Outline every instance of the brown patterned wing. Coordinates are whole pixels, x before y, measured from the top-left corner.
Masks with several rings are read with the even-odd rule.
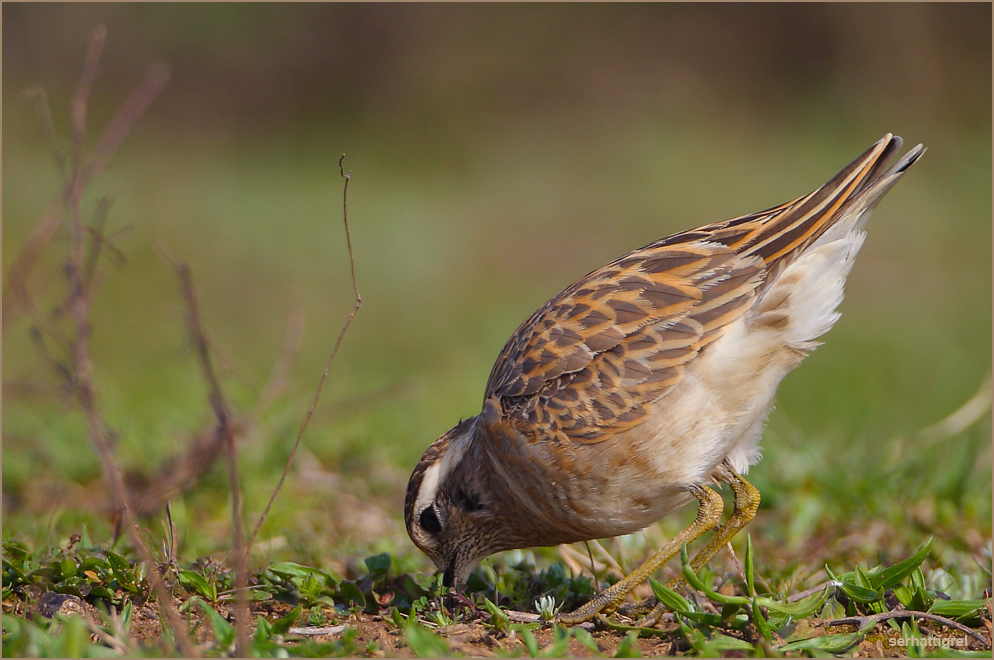
[[[733,321],[746,312],[764,285],[843,216],[848,205],[859,203],[862,193],[873,194],[875,184],[884,178],[886,162],[901,146],[901,138],[887,134],[819,189],[803,197],[767,210],[672,235],[627,255],[587,275],[548,302],[520,326],[500,354],[489,379],[485,399],[497,403],[504,420],[535,437],[551,437],[582,442],[598,442],[637,423],[647,415],[647,405],[665,395],[681,379],[686,365]],[[921,155],[918,147],[899,166],[900,173]],[[484,410],[495,410],[488,402]]]
[[[587,275],[552,299],[519,327],[502,351],[492,371],[484,398],[497,397],[504,418],[535,437],[558,436],[562,441],[599,442],[645,418],[648,404],[665,395],[682,377],[686,365],[731,322],[750,308],[765,269],[761,258],[737,255],[732,249],[715,242],[698,240],[673,246],[652,245],[629,254]]]

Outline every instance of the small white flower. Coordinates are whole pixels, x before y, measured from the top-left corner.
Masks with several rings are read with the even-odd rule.
[[[544,621],[548,621],[552,619],[558,610],[558,608],[555,597],[550,595],[545,595],[538,599],[536,603],[536,610]]]

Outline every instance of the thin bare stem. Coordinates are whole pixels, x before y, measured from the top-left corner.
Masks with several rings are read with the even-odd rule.
[[[110,648],[122,656],[132,655],[135,649],[129,648],[127,643],[123,640],[117,625],[119,621],[113,621],[112,624],[115,628],[115,634],[111,635],[104,631],[93,617],[87,613],[84,613],[84,619],[91,633]]]
[[[811,588],[791,595],[787,597],[786,602],[790,603],[797,602],[816,593],[822,593],[826,587],[834,582],[830,581],[825,581]]]
[[[58,168],[64,179],[68,176],[67,171],[67,155],[56,131],[46,90],[39,86],[24,91],[23,98],[28,102],[32,102],[42,128],[51,144],[53,157]]]
[[[345,181],[343,191],[343,220],[347,244],[352,282],[355,294],[355,303],[340,331],[331,354],[320,377],[314,397],[299,431],[279,481],[274,490],[247,543],[246,554],[250,553],[253,544],[279,492],[283,486],[304,433],[318,404],[324,384],[341,345],[344,336],[361,306],[362,300],[358,287],[355,273],[354,256],[352,248],[347,216],[347,197],[348,185],[352,175],[350,170],[347,174],[343,168],[344,155],[339,159],[340,174]]]
[[[54,236],[65,215],[70,195],[69,191],[74,177],[70,174],[70,179],[63,191],[53,199],[42,214],[31,235],[7,271],[7,280],[2,303],[2,324],[5,329],[16,316],[17,303],[26,299],[26,295],[15,295],[25,289],[25,284],[35,266]],[[81,188],[85,186],[106,167],[118,146],[142,114],[161,91],[169,77],[169,68],[162,64],[151,67],[142,83],[138,86],[106,128],[99,139],[91,157],[76,181]],[[88,91],[89,86],[81,83],[77,89]],[[84,76],[92,69],[84,67]],[[82,115],[85,120],[85,108]]]
[[[96,25],[92,31],[88,50],[86,54],[80,79],[75,93],[72,99],[70,109],[71,132],[73,139],[73,164],[74,169],[78,168],[82,161],[82,143],[85,136],[87,106],[90,92],[97,73],[99,61],[106,39],[106,28],[102,25]]]
[[[88,229],[90,239],[89,250],[86,255],[84,266],[83,283],[88,290],[93,282],[101,251],[104,246],[117,258],[123,260],[124,256],[112,246],[104,236],[104,230],[111,205],[114,199],[114,195],[106,195],[99,200],[92,225]]]
[[[242,523],[241,500],[237,463],[237,451],[231,414],[222,392],[219,379],[213,365],[208,341],[201,322],[197,295],[193,285],[191,272],[188,264],[180,262],[173,265],[181,282],[182,295],[186,304],[188,328],[209,393],[209,400],[217,421],[216,434],[222,443],[227,460],[232,502],[233,546],[237,614],[236,621],[236,655],[245,656],[248,648],[248,623],[250,614],[247,593],[247,556],[245,552]]]
[[[143,80],[108,124],[95,147],[84,172],[84,179],[88,181],[105,168],[118,147],[137,121],[168,82],[171,71],[168,65],[160,63],[150,67]]]
[[[75,326],[75,333],[70,339],[70,369],[74,396],[85,417],[90,441],[99,457],[117,510],[118,524],[127,529],[132,545],[149,567],[147,574],[174,634],[179,651],[184,655],[191,655],[193,649],[185,633],[182,620],[172,603],[172,596],[159,574],[154,558],[141,541],[139,534],[127,522],[129,508],[120,469],[113,454],[111,437],[97,407],[97,394],[93,385],[93,367],[89,352],[89,339],[91,331],[89,313],[92,300],[83,278],[83,264],[86,236],[81,213],[82,197],[86,182],[83,173],[83,159],[82,152],[85,135],[86,106],[107,31],[100,25],[93,31],[80,82],[72,102],[71,113],[73,145],[69,181],[64,197],[64,203],[69,212],[71,236],[67,269],[69,294],[67,307]]]
[[[180,491],[194,483],[211,467],[217,456],[224,448],[224,440],[217,432],[217,424],[213,428],[202,431],[195,436],[184,454],[166,463],[151,480],[149,485],[131,493],[137,515],[146,515],[158,510]]]

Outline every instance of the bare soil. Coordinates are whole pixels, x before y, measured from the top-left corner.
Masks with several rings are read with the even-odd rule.
[[[480,623],[461,623],[433,630],[447,640],[454,653],[476,657],[488,657],[517,652],[527,658],[527,649],[519,634],[512,632],[499,632]],[[356,645],[362,656],[366,649],[374,648],[373,657],[416,657],[406,642],[404,632],[383,616],[360,613],[332,623],[328,627],[348,626],[357,630]],[[866,639],[850,652],[850,657],[908,657],[908,649],[901,641],[900,633],[882,622]],[[674,623],[660,623],[660,637],[639,638],[636,644],[643,657],[684,655],[691,650]],[[26,612],[23,606],[5,607],[5,614],[34,617],[79,614],[100,620],[100,611],[90,603],[71,596],[52,603],[48,612],[39,603]],[[155,645],[161,634],[157,602],[151,600],[133,609],[130,631],[135,640],[144,645]],[[976,639],[928,621],[918,622],[922,633],[958,651],[987,651]],[[592,633],[599,654],[613,656],[626,636],[622,632],[610,630],[596,630]],[[204,645],[211,643],[211,626],[195,606],[188,612],[195,644]],[[806,620],[798,623],[798,632],[813,636],[854,632],[855,628],[843,626],[829,628],[822,621]],[[253,618],[260,614],[271,620],[284,616],[292,609],[284,604],[266,603],[253,605]],[[595,657],[595,653],[575,639],[570,639],[567,654],[576,657]],[[332,641],[341,637],[339,633],[332,635],[288,635],[285,641],[290,645],[301,640]],[[532,631],[540,648],[553,644],[553,631],[550,625]],[[233,611],[221,606],[216,609],[233,623]],[[755,631],[747,631],[744,638],[755,643]],[[725,657],[744,657],[742,653],[728,652]],[[944,647],[934,646],[924,650],[941,652]],[[783,640],[774,639],[774,647]]]

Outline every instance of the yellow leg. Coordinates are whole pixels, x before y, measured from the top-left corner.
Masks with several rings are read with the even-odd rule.
[[[720,518],[723,507],[722,498],[713,490],[705,486],[693,486],[690,492],[699,500],[700,504],[696,519],[691,525],[676,536],[641,566],[625,578],[610,587],[586,604],[571,613],[559,616],[558,621],[565,625],[575,625],[589,620],[599,614],[609,614],[614,612],[627,595],[663,564],[679,552],[684,543],[689,543],[714,527]]]
[[[722,466],[725,472],[717,475],[718,480],[730,484],[735,495],[733,512],[725,523],[717,529],[711,540],[691,561],[691,567],[696,572],[705,566],[721,548],[754,518],[760,502],[760,493],[754,486],[740,476],[726,461]],[[627,615],[640,614],[652,610],[638,624],[643,627],[652,626],[659,618],[664,608],[662,604],[655,602],[655,598],[651,597],[627,607],[622,613]],[[685,580],[682,573],[667,584],[670,589],[680,586]]]
[[[735,496],[734,509],[728,520],[720,527],[716,531],[713,537],[705,547],[691,560],[691,566],[695,572],[702,568],[742,529],[755,517],[760,503],[760,493],[754,486],[743,478],[726,463],[725,468],[730,474],[721,480],[731,485]],[[670,588],[681,585],[684,579],[682,574],[669,583]]]

